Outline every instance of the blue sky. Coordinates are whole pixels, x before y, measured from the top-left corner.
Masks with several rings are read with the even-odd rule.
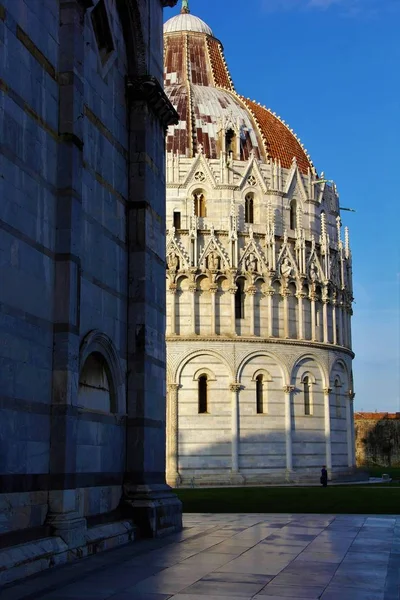
[[[400,45],[399,40],[400,0],[247,0],[190,0],[190,11],[207,22],[224,45],[226,57],[237,91],[273,109],[295,130],[308,150],[318,171],[337,182],[341,206],[355,208],[356,213],[342,212],[342,222],[349,227],[353,259],[354,303],[353,334],[355,392],[355,410],[400,412],[400,327],[399,323],[400,293],[399,195],[397,177],[400,154],[399,148],[400,128]],[[180,11],[176,8],[164,11],[166,19]]]

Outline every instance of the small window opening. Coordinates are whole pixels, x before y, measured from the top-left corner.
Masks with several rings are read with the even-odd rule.
[[[292,200],[291,204],[290,205],[290,229],[294,230],[295,228],[296,230],[297,220],[297,204],[296,200]]]
[[[225,136],[225,140],[226,152],[228,155],[235,155],[236,135],[233,129],[228,129],[226,132]]]
[[[256,381],[256,396],[257,414],[263,414],[264,412],[264,389],[263,374],[262,376],[261,374],[257,376]]]
[[[174,211],[173,216],[173,225],[175,229],[181,229],[181,213],[177,211]]]
[[[110,55],[114,50],[114,45],[106,8],[104,0],[100,0],[91,12],[91,16],[92,24],[99,52],[102,65],[106,63]]]
[[[241,279],[237,283],[237,289],[235,293],[235,319],[245,319],[244,315],[245,313],[244,308],[245,302],[244,283]]]
[[[207,388],[208,386],[207,375],[201,375],[198,380],[198,410],[199,414],[204,414],[208,412],[207,399]]]
[[[198,217],[205,217],[207,216],[206,205],[206,200],[204,194],[201,192],[195,192],[193,195],[195,206],[195,215]]]
[[[311,415],[310,389],[311,387],[310,383],[310,379],[307,375],[303,380],[304,392],[304,414],[307,415]]]
[[[245,200],[245,222],[250,224],[254,223],[254,199],[253,194],[250,193],[246,195]]]

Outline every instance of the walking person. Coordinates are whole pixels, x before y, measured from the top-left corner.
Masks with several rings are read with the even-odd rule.
[[[324,466],[323,464],[323,466],[321,470],[320,484],[321,483],[323,487],[327,487],[328,479],[328,475],[325,464]]]

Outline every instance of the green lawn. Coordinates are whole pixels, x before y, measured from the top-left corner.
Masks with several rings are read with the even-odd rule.
[[[300,487],[226,488],[192,489],[179,489],[175,490],[183,505],[183,511],[188,513],[299,513],[396,514],[400,514],[400,487],[396,486],[372,487],[355,486]]]

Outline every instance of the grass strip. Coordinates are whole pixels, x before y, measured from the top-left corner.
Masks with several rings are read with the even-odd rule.
[[[183,505],[183,511],[187,513],[293,513],[348,514],[400,514],[400,487],[389,487],[331,486],[326,488],[318,487],[273,487],[253,488],[249,487],[237,488],[179,489],[175,490]]]

